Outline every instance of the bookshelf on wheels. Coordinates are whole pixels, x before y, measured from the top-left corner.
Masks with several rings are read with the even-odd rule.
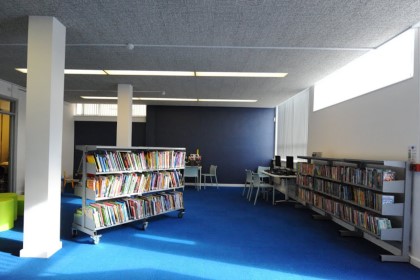
[[[185,163],[185,148],[145,147],[82,146],[76,146],[77,149],[83,152],[82,160],[83,166],[82,179],[75,189],[74,193],[82,199],[81,207],[75,211],[72,227],[72,235],[76,236],[80,231],[90,235],[94,244],[98,244],[101,236],[98,232],[103,229],[133,222],[140,222],[144,231],[147,227],[149,218],[178,210],[178,217],[182,218],[185,212],[183,197],[184,181],[183,174]]]
[[[409,162],[401,161],[378,161],[298,156],[305,162],[299,162],[297,167],[296,192],[296,200],[316,212],[315,218],[323,219],[328,218],[346,229],[339,232],[344,236],[361,236],[391,253],[386,255],[380,255],[381,261],[409,262],[409,244],[411,220],[411,208],[412,174]]]

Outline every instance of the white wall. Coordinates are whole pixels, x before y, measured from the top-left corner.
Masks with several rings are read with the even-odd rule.
[[[315,152],[322,152],[322,156],[331,157],[343,157],[384,160],[407,160],[407,150],[410,145],[417,145],[419,135],[418,131],[419,121],[418,115],[419,109],[418,78],[415,77],[405,81],[321,110],[312,113],[313,93],[311,94],[308,133],[308,154]]]
[[[323,157],[356,158],[379,160],[408,160],[408,146],[417,145],[417,162],[419,162],[420,134],[420,90],[419,67],[420,63],[419,46],[419,37],[416,33],[415,62],[414,77],[405,81],[387,87],[316,112],[312,112],[313,92],[311,92],[308,133],[308,156],[314,152],[322,152]],[[411,263],[420,268],[420,173],[416,173],[414,177],[412,212],[411,251]]]

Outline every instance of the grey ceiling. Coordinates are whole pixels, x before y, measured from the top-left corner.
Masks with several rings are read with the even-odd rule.
[[[0,79],[26,87],[26,75],[15,71],[15,67],[26,67],[28,15],[55,16],[66,28],[66,69],[96,69],[210,71],[289,72],[287,78],[232,78],[176,77],[102,76],[69,75],[65,76],[65,100],[69,102],[83,102],[79,95],[116,96],[117,84],[133,84],[134,96],[162,97],[162,91],[166,92],[165,97],[259,99],[257,103],[234,104],[204,103],[175,103],[180,105],[273,107],[293,95],[301,91],[370,49],[377,47],[420,21],[420,0],[414,0],[342,0],[292,0],[286,1],[264,0],[176,0],[136,1],[132,0],[86,1],[68,0],[64,1],[0,0]],[[128,43],[135,44],[133,51],[126,48]],[[147,104],[173,104],[168,103],[148,102]]]

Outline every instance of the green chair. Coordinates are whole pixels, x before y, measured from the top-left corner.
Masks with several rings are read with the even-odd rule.
[[[14,226],[14,216],[15,200],[11,197],[0,197],[0,232],[8,230],[13,228]]]
[[[0,193],[0,199],[3,198],[12,198],[14,201],[14,220],[18,219],[17,218],[18,208],[17,198],[17,194],[15,193]]]

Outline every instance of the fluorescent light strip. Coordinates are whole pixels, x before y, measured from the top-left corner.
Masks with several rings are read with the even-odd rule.
[[[89,75],[106,75],[106,73],[102,70],[97,70],[79,69],[65,69],[64,72],[66,74],[72,74]]]
[[[195,72],[196,76],[199,77],[250,77],[257,77],[276,78],[281,78],[287,76],[288,73],[274,73],[254,72]]]
[[[259,100],[247,100],[243,99],[245,100],[237,99],[198,99],[198,101],[203,102],[248,102],[253,103],[251,102],[256,102]]]
[[[82,69],[65,69],[63,73],[68,74],[91,75],[119,75],[142,76],[185,76],[208,77],[250,77],[273,78],[282,78],[288,75],[288,73],[275,73],[253,72],[211,72],[177,71],[154,71],[132,70],[104,70]],[[18,71],[23,73],[27,73],[27,68],[14,68]]]
[[[233,99],[205,99],[183,98],[166,98],[144,97],[134,97],[131,99],[135,100],[152,101],[178,101],[197,102],[197,101],[202,102],[252,102],[256,102],[259,100]],[[118,97],[96,96],[82,96],[80,97],[84,99],[95,100],[116,100],[119,98]]]
[[[106,74],[103,70],[99,70],[81,69],[64,69],[64,73],[66,74],[70,74],[89,75],[106,75]],[[14,69],[25,74],[27,73],[27,69],[25,68],[16,68]]]
[[[119,97],[114,97],[98,96],[81,96],[82,99],[98,100],[117,100],[118,98]]]
[[[160,98],[144,97],[140,97],[138,98],[133,98],[133,100],[153,101],[190,101],[194,102],[198,101],[197,99],[183,98]]]
[[[134,100],[153,101],[191,101],[196,102],[197,100],[198,99],[179,98],[163,98],[145,97],[135,97],[131,98]],[[80,97],[84,99],[97,100],[118,100],[118,97],[114,97],[96,96],[82,96]]]
[[[127,75],[154,76],[195,76],[195,73],[192,71],[153,71],[133,70],[103,70],[109,75]]]

